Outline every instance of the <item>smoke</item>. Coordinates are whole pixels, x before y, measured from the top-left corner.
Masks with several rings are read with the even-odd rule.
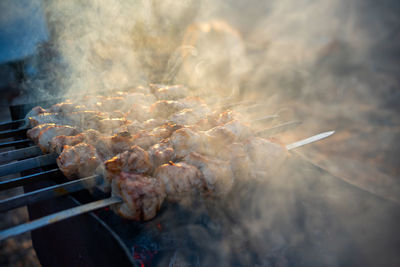
[[[51,48],[57,59],[41,63],[47,71],[46,76],[31,82],[43,91],[55,90],[61,95],[71,96],[151,83],[179,83],[187,85],[195,94],[211,96],[215,98],[255,99],[264,105],[257,112],[262,115],[272,114],[287,106],[293,110],[288,117],[303,120],[305,125],[294,134],[288,134],[282,141],[287,142],[325,130],[338,130],[337,138],[327,142],[325,147],[315,147],[309,151],[329,153],[333,155],[329,161],[320,163],[340,176],[353,175],[368,175],[361,163],[391,162],[380,175],[399,175],[399,154],[393,133],[381,134],[381,126],[386,123],[398,125],[398,102],[399,98],[398,81],[399,67],[389,55],[398,53],[398,28],[394,27],[399,19],[395,16],[400,7],[394,1],[386,1],[386,8],[368,1],[324,0],[223,1],[167,0],[118,1],[114,0],[70,1],[50,0],[45,8],[52,37]],[[370,204],[363,206],[361,199],[366,195],[350,195],[351,189],[341,200],[334,192],[343,188],[328,182],[315,189],[323,195],[314,194],[300,178],[294,181],[286,177],[285,182],[272,182],[272,186],[252,193],[245,206],[232,204],[232,208],[247,211],[239,219],[241,228],[248,232],[240,232],[239,236],[247,235],[253,243],[251,247],[260,255],[267,253],[278,264],[283,256],[296,258],[291,248],[302,245],[310,249],[304,252],[306,265],[314,260],[322,265],[340,266],[350,259],[348,248],[357,250],[357,256],[366,258],[352,264],[366,264],[376,255],[374,250],[369,254],[360,240],[373,242],[380,233],[370,232],[363,240],[354,234],[363,235],[362,231],[355,231],[360,224],[367,230],[375,229],[373,220],[369,225],[363,224],[375,216],[387,217],[387,210]],[[378,185],[358,183],[358,178],[347,176],[348,180],[375,193],[386,194]],[[229,243],[219,247],[219,251],[236,251],[233,244]],[[321,240],[321,248],[307,247],[311,235],[313,242]],[[382,247],[388,244],[379,239],[377,251],[383,252]],[[314,172],[304,172],[300,177],[319,176]],[[391,224],[383,233],[388,238],[393,228]],[[265,240],[273,240],[269,247],[263,247]],[[389,198],[399,201],[398,194],[394,193]],[[298,204],[298,193],[306,203]],[[324,194],[331,202],[321,202]],[[371,133],[368,137],[361,139],[365,132]],[[399,185],[390,180],[389,187]],[[364,211],[352,217],[360,208]],[[297,216],[301,210],[306,217]],[[339,232],[340,238],[331,237]],[[379,141],[374,139],[379,131]],[[318,250],[321,255],[312,255]],[[264,197],[267,193],[275,197]],[[353,202],[356,207],[348,208]]]

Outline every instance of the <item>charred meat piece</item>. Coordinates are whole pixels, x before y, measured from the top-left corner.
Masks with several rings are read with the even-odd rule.
[[[41,131],[38,137],[38,145],[42,151],[42,152],[47,153],[50,151],[51,140],[56,136],[63,135],[70,136],[78,134],[79,132],[76,128],[69,126],[66,125],[62,126],[54,125],[56,126],[49,127]]]
[[[38,141],[38,140],[40,132],[50,127],[53,127],[57,125],[53,123],[44,123],[46,124],[41,124],[36,126],[31,129],[30,128],[27,132],[27,137],[34,141],[36,144]]]
[[[92,141],[86,141],[96,147],[98,154],[102,160],[107,160],[111,158],[115,155],[124,151],[128,150],[134,143],[131,135],[127,132],[123,132],[108,136],[98,136]]]
[[[154,168],[155,168],[161,165],[175,160],[175,153],[172,144],[169,139],[163,139],[158,143],[150,147],[148,151],[152,160]]]
[[[137,173],[145,173],[143,174],[149,173],[152,169],[152,164],[150,158],[149,153],[138,146],[133,146],[128,150],[119,154],[109,160],[105,161],[106,174],[107,172],[106,178],[110,181],[116,176],[122,172]]]
[[[96,170],[102,162],[98,156],[95,148],[91,145],[84,143],[80,143],[74,146],[70,146],[66,145],[60,155],[57,159],[57,164],[60,169],[66,177],[70,179],[87,177],[94,174]]]
[[[65,121],[72,125],[80,127],[84,129],[98,129],[101,121],[108,118],[107,114],[101,112],[88,110],[84,110],[86,111],[81,111],[69,113]]]
[[[160,100],[175,100],[183,98],[187,96],[188,95],[188,91],[187,88],[181,85],[175,85],[171,86],[167,86],[159,88],[156,91],[155,89],[154,95]]]
[[[138,92],[134,92],[136,93],[128,93],[128,94],[124,96],[126,107],[125,105],[126,110],[130,108],[132,106],[130,105],[136,104],[140,105],[147,106],[147,107],[153,104],[157,100],[154,95],[150,94],[145,94]]]
[[[125,114],[125,118],[128,120],[134,121],[135,120],[142,122],[147,120],[151,118],[151,115],[149,111],[149,107],[144,105],[138,104],[134,104],[130,106],[129,111]]]
[[[146,130],[139,131],[133,138],[134,140],[135,145],[137,145],[145,149],[147,149],[151,146],[155,144],[163,139],[167,138],[174,132],[178,129],[179,129],[183,126],[168,123],[161,126],[157,127],[150,131]]]
[[[26,114],[25,118],[33,117],[38,115],[41,114],[46,113],[50,113],[47,110],[39,106],[35,106],[37,107],[34,107],[31,111]]]
[[[97,130],[101,132],[102,133],[111,134],[116,132],[124,126],[130,123],[130,122],[123,118],[114,118],[110,119],[103,119],[98,121],[97,126],[98,124]]]
[[[204,178],[205,186],[205,195],[214,196],[216,197],[226,195],[231,189],[233,185],[234,180],[232,170],[231,170],[229,161],[217,159],[217,158],[205,156],[195,152],[193,152],[184,157],[183,161],[196,167],[201,171]]]
[[[194,151],[198,151],[202,147],[205,142],[204,139],[204,135],[192,130],[188,128],[182,128],[172,133],[170,140],[173,146],[177,158],[182,158],[188,154]]]
[[[60,118],[58,114],[54,113],[42,113],[35,116],[29,117],[28,118],[29,124],[32,128],[33,127],[43,124],[52,123],[59,124],[63,123],[61,118]]]
[[[85,140],[85,136],[83,132],[74,136],[68,136],[64,135],[56,136],[50,141],[50,147],[49,151],[50,153],[54,153],[61,154],[62,151],[65,145],[72,146],[73,146],[82,142]]]
[[[176,124],[185,125],[193,125],[197,123],[207,116],[201,110],[189,109],[184,109],[182,110],[177,112],[168,117],[168,121],[169,121]]]
[[[87,107],[68,102],[62,102],[64,103],[59,103],[55,104],[48,109],[48,112],[51,113],[58,113],[63,116],[67,115],[72,112],[82,111],[86,109],[86,108]]]
[[[199,152],[210,155],[217,156],[220,151],[231,144],[235,142],[242,141],[244,140],[253,134],[250,128],[246,125],[235,120],[224,125],[215,127],[209,130],[204,132],[199,132],[204,134],[204,143],[200,148]]]
[[[150,111],[153,117],[167,118],[174,113],[175,113],[184,109],[193,109],[198,110],[205,113],[209,112],[207,105],[200,98],[194,97],[188,97],[178,100],[160,100],[156,102],[150,106]]]
[[[74,136],[64,136],[66,135],[57,136],[52,139],[50,143],[50,151],[51,153],[56,152],[54,153],[60,154],[62,151],[64,146],[67,145],[72,146],[82,142],[85,142],[92,145],[97,143],[96,142],[102,137],[101,133],[93,129],[90,129],[83,132]]]
[[[155,217],[161,206],[165,198],[165,189],[163,183],[159,180],[152,177],[139,174],[126,173],[122,172],[112,180],[112,195],[120,197],[124,202],[121,204],[111,206],[112,209],[119,215],[124,218],[138,221],[149,220]]]
[[[151,105],[150,110],[152,116],[158,118],[158,117],[162,118],[166,118],[174,113],[175,113],[183,109],[188,108],[186,105],[177,101],[169,100],[160,100]]]
[[[195,167],[184,162],[176,163],[172,163],[162,165],[157,168],[154,174],[154,177],[160,180],[164,183],[168,202],[169,201],[180,201],[184,197],[189,195],[197,191],[203,191],[204,183],[204,179],[201,172]]]

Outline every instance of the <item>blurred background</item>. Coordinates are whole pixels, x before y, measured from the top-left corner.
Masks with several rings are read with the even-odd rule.
[[[151,83],[183,83],[191,89],[216,98],[255,99],[260,103],[256,112],[266,115],[278,113],[282,121],[299,119],[304,123],[290,133],[278,136],[281,142],[288,143],[326,130],[336,130],[335,135],[321,142],[304,147],[298,152],[338,177],[363,189],[400,204],[400,63],[400,2],[393,0],[374,1],[370,0],[295,0],[247,1],[231,0],[227,1],[189,0],[180,1],[164,0],[109,1],[103,0],[80,1],[42,0],[2,0],[0,6],[0,121],[9,121],[8,107],[13,104],[30,102],[37,99],[75,94],[79,92],[92,93],[97,91]],[[0,244],[0,266],[39,266],[27,234]],[[26,210],[22,208],[0,215],[0,229],[27,220]],[[14,190],[2,193],[1,199],[21,192]]]

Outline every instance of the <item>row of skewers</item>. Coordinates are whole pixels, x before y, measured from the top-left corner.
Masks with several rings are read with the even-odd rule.
[[[182,86],[163,86],[153,85],[148,88],[140,87],[124,92],[118,92],[113,97],[95,96],[87,96],[77,101],[69,100],[54,105],[47,109],[35,107],[28,113],[26,119],[28,126],[27,136],[36,143],[43,153],[49,153],[57,156],[56,162],[59,168],[67,178],[84,182],[86,188],[97,187],[113,196],[107,204],[113,204],[112,209],[122,217],[134,220],[148,220],[155,217],[164,200],[175,202],[190,199],[194,194],[209,198],[220,198],[229,193],[234,183],[252,180],[266,180],[280,168],[288,155],[287,150],[304,143],[294,144],[288,147],[260,136],[263,131],[258,131],[247,122],[252,121],[236,111],[227,109],[225,104],[212,108],[202,98],[189,96],[189,90]],[[285,130],[287,125],[282,125]]]

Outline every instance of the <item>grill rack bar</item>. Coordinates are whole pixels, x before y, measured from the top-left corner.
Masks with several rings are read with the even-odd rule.
[[[100,200],[89,203],[55,213],[23,224],[18,225],[14,227],[4,230],[0,231],[0,241],[8,238],[14,236],[37,229],[60,221],[79,215],[92,211],[105,207],[122,202],[121,198],[115,197],[111,197],[109,198]]]
[[[20,125],[25,122],[25,119],[18,119],[20,120],[16,120],[5,122],[0,123],[0,130],[5,130],[12,129],[14,127],[22,126]]]
[[[0,176],[3,176],[16,173],[27,170],[45,166],[50,165],[56,163],[56,161],[57,155],[53,154],[45,154],[47,155],[42,155],[34,158],[26,159],[19,161],[6,164],[0,166]]]
[[[9,198],[0,201],[0,212],[4,212],[18,207],[23,206],[45,200],[51,198],[61,196],[82,190],[94,186],[99,185],[103,182],[103,178],[99,175],[91,176],[77,180],[72,181],[47,187]]]
[[[3,148],[15,146],[23,146],[27,147],[34,143],[29,139],[22,139],[24,140],[20,140],[12,141],[8,142],[0,143],[0,148]]]
[[[41,151],[39,147],[37,146],[31,146],[29,147],[23,148],[4,152],[0,153],[0,163],[6,163],[15,160],[19,160],[37,156],[41,155]]]
[[[0,182],[0,190],[5,190],[20,186],[22,186],[38,181],[44,180],[48,178],[56,177],[64,174],[57,168],[55,169],[54,169],[33,174],[8,180]]]
[[[14,137],[19,137],[21,136],[25,137],[26,135],[26,133],[29,128],[21,128],[19,129],[14,129],[5,131],[1,131],[0,134],[0,139]]]

